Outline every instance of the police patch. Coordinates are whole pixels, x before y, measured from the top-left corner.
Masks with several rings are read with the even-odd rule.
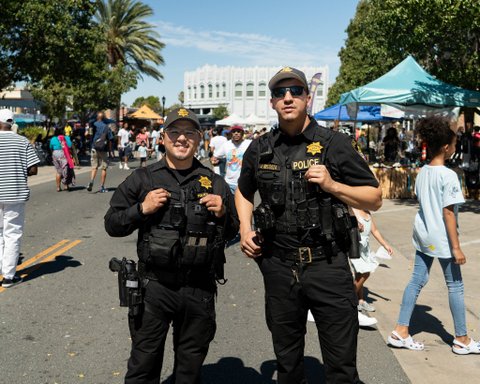
[[[293,171],[304,170],[308,169],[313,165],[320,165],[320,159],[318,158],[308,158],[310,159],[305,159],[291,162],[292,170],[295,170]]]
[[[207,189],[213,188],[212,187],[212,182],[208,177],[204,176],[200,176],[199,180],[198,180],[201,186]]]
[[[280,171],[280,166],[276,164],[259,164],[259,169],[265,170],[276,171]]]
[[[314,155],[322,152],[323,146],[319,143],[321,142],[313,142],[307,146],[306,149],[306,153],[311,153],[309,154]]]

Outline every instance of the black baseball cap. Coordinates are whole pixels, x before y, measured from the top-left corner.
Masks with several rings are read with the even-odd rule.
[[[270,90],[274,89],[279,82],[286,79],[296,79],[300,81],[303,85],[306,91],[308,91],[308,85],[305,74],[301,71],[295,68],[289,67],[284,67],[273,76],[269,82],[268,86]]]
[[[201,131],[200,123],[195,113],[192,111],[185,108],[176,108],[168,113],[164,121],[164,129],[166,129],[175,122],[179,120],[187,120],[193,122],[197,130]]]

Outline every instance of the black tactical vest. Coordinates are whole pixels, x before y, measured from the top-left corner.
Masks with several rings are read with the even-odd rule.
[[[177,182],[171,185],[164,180],[151,188],[163,188],[169,191],[171,195],[166,205],[147,220],[142,230],[138,245],[140,259],[142,266],[148,277],[153,278],[155,274],[164,271],[178,271],[183,267],[190,268],[195,267],[209,269],[212,265],[216,245],[222,241],[222,228],[216,224],[214,214],[208,211],[206,207],[198,202],[202,197],[210,193],[220,194],[219,191],[214,191],[213,178],[213,172],[205,168],[198,168],[179,186]]]
[[[263,230],[273,230],[278,233],[299,234],[312,230],[320,243],[335,241],[346,244],[346,233],[351,224],[347,206],[331,195],[322,191],[318,185],[306,181],[304,177],[307,170],[313,165],[320,165],[325,163],[325,155],[334,133],[322,128],[318,128],[312,141],[305,138],[305,142],[298,145],[295,152],[289,152],[289,157],[274,147],[274,142],[280,132],[273,132],[263,136],[259,140],[259,150],[257,160],[257,185],[263,202],[254,214],[256,226]],[[262,213],[268,212],[273,213],[272,217],[267,216],[266,224],[262,220]],[[262,222],[268,228],[261,228],[257,222]]]

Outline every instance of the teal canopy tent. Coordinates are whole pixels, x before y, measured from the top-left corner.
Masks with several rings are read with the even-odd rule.
[[[361,104],[388,104],[411,105],[424,105],[434,107],[453,107],[457,106],[474,107],[480,107],[480,92],[468,90],[449,84],[443,82],[437,79],[424,70],[415,60],[412,56],[408,57],[387,73],[379,78],[363,86],[343,94],[340,99],[340,104],[348,104],[352,103]]]

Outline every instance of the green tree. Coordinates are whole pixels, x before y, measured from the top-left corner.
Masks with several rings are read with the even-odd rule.
[[[227,109],[226,105],[220,105],[216,108],[214,108],[212,113],[215,118],[219,120],[224,118],[229,115],[228,109]]]
[[[156,67],[165,63],[160,51],[166,46],[159,40],[160,38],[153,25],[144,20],[154,14],[151,7],[136,0],[97,0],[97,11],[94,18],[102,29],[104,38],[103,47],[108,63],[112,68],[116,68],[120,64],[135,72],[140,79],[144,75],[150,76],[160,81],[164,77]],[[121,96],[117,99],[117,121],[119,116]]]
[[[444,81],[470,89],[480,89],[480,14],[480,1],[474,0],[360,0],[356,13],[347,29],[347,38],[345,46],[339,53],[341,64],[338,77],[329,92],[328,105],[336,103],[341,94],[371,81],[385,73],[410,54],[429,72]]]
[[[147,97],[138,97],[132,104],[133,107],[139,108],[144,105],[146,105],[153,110],[158,113],[161,113],[161,105],[159,97],[155,96],[149,96]]]
[[[129,68],[136,71],[141,78],[143,74],[153,77],[157,80],[163,79],[163,75],[159,71],[154,65],[164,65],[164,60],[161,54],[164,45],[159,39],[160,37],[154,29],[153,25],[144,20],[153,15],[152,7],[135,0],[97,0],[97,11],[95,15],[95,19],[102,29],[104,33],[104,49],[106,53],[108,62],[113,68],[120,63],[124,64]]]
[[[1,6],[0,37],[0,90],[18,81],[24,81],[37,82],[46,76],[54,76],[60,82],[80,82],[85,77],[84,62],[89,60],[98,41],[99,32],[96,26],[92,23],[92,17],[95,11],[95,3],[90,0],[25,0],[21,1],[2,1]]]

